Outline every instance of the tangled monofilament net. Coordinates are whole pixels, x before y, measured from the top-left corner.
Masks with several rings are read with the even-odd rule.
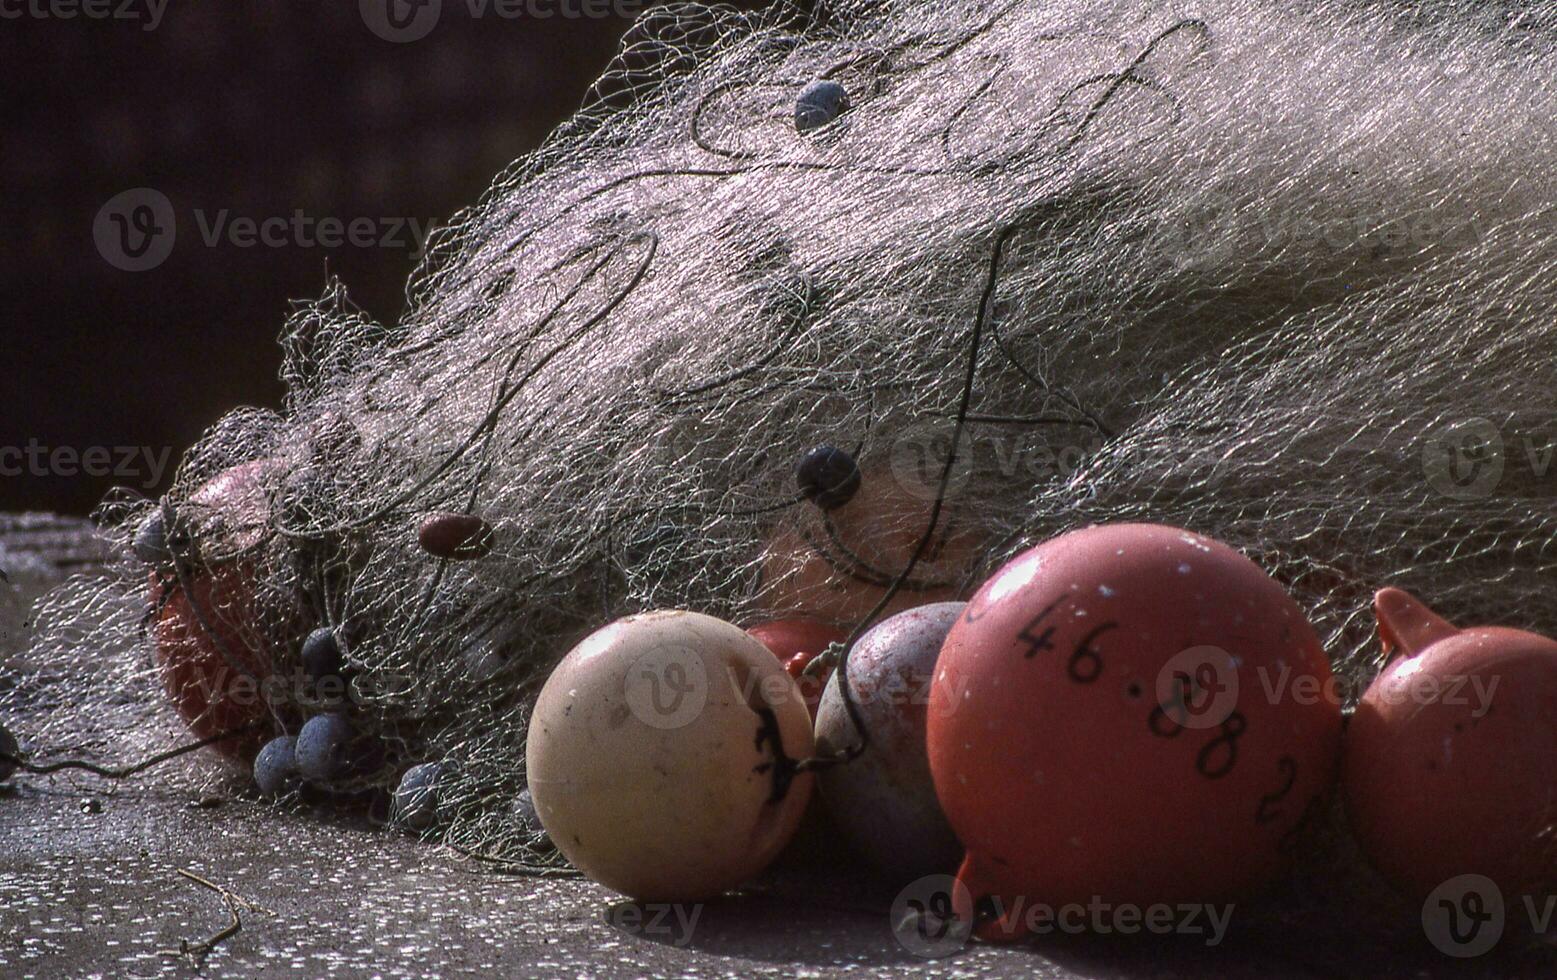
[[[527,707],[550,666],[586,633],[627,612],[680,606],[746,623],[799,611],[855,626],[906,569],[899,604],[964,593],[1017,550],[1088,522],[1138,520],[1188,526],[1241,548],[1292,589],[1353,689],[1377,668],[1370,594],[1387,583],[1414,590],[1449,619],[1557,633],[1557,517],[1546,467],[1557,387],[1557,50],[1551,25],[1469,4],[1413,18],[1369,4],[904,1],[836,3],[823,18],[674,4],[646,13],[584,110],[446,231],[412,285],[410,312],[394,327],[370,322],[338,290],[298,313],[285,331],[285,410],[233,413],[186,456],[168,504],[190,531],[188,576],[234,567],[253,582],[256,604],[210,600],[212,624],[246,616],[278,675],[295,675],[303,636],[323,623],[348,627],[356,722],[388,747],[386,765],[360,782],[388,786],[410,762],[449,761],[435,837],[466,851],[535,866],[556,860],[511,808],[523,786]],[[127,556],[113,574],[69,583],[46,606],[20,682],[0,703],[34,750],[111,757],[188,738],[168,707],[143,619],[153,591],[128,542],[155,502],[114,501],[103,516]],[[864,476],[860,494],[831,513],[798,499],[794,464],[819,443],[852,451]],[[494,527],[494,551],[478,561],[440,562],[417,545],[422,517],[440,511],[478,514]],[[850,108],[820,130],[796,131],[795,97],[817,77],[844,84]],[[262,493],[233,513],[192,497],[218,473],[252,461]],[[909,570],[938,498],[934,534]]]

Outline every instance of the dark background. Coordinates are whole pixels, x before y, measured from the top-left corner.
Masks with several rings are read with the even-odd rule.
[[[574,111],[632,23],[624,17],[473,18],[464,0],[446,0],[435,28],[423,40],[392,44],[370,31],[357,0],[171,0],[153,31],[145,0],[128,0],[141,19],[56,17],[46,0],[9,0],[25,16],[0,20],[0,394],[0,447],[172,447],[169,476],[181,453],[218,417],[236,405],[280,405],[278,334],[293,300],[318,297],[331,273],[344,279],[353,300],[382,322],[398,319],[415,257],[407,234],[401,247],[206,246],[194,214],[289,218],[299,208],[310,217],[444,219],[477,199],[495,175]],[[124,272],[107,262],[94,242],[94,220],[111,197],[140,186],[154,188],[170,199],[178,225],[173,251],[160,266],[145,272]],[[0,476],[0,511],[26,509],[86,513],[117,483],[152,493],[144,466],[129,478],[47,475]]]

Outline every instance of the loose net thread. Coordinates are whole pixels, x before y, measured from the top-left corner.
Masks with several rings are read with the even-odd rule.
[[[550,666],[584,634],[623,613],[689,607],[744,623],[802,612],[858,627],[931,532],[891,608],[963,594],[1008,556],[1054,534],[1095,521],[1146,520],[1186,526],[1233,543],[1282,580],[1309,612],[1353,692],[1378,666],[1369,596],[1385,583],[1414,589],[1451,620],[1506,623],[1557,634],[1557,525],[1549,478],[1518,453],[1555,435],[1557,58],[1550,29],[1453,5],[1407,21],[1375,6],[1105,2],[969,2],[838,3],[820,17],[671,4],[645,14],[581,112],[437,238],[399,325],[377,325],[335,288],[297,311],[284,333],[284,411],[241,410],[220,421],[185,458],[168,501],[189,528],[185,579],[222,570],[243,584],[205,597],[209,630],[294,677],[303,636],[323,623],[348,631],[356,722],[386,746],[385,764],[352,786],[388,786],[410,762],[447,760],[435,837],[460,850],[528,869],[558,868],[557,858],[512,809],[523,784],[527,708]],[[34,749],[116,758],[183,738],[157,674],[148,568],[128,557],[108,575],[74,580],[51,596],[0,706]],[[794,463],[822,442],[855,450],[865,481],[855,500],[828,514],[796,499]],[[494,526],[495,551],[477,562],[437,562],[416,544],[419,520],[435,510],[478,514]],[[821,76],[849,89],[850,110],[819,132],[798,134],[791,119],[798,89]],[[1502,475],[1488,490],[1453,465],[1462,435],[1494,433]],[[155,501],[106,503],[102,523],[124,550]],[[251,490],[212,497],[199,489],[239,464]],[[989,284],[972,391],[962,382]],[[278,706],[276,722],[294,731],[306,708]],[[927,524],[945,472],[946,493],[934,529]]]

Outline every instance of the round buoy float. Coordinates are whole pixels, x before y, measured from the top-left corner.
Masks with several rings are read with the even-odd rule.
[[[770,534],[763,557],[763,601],[776,616],[803,615],[852,629],[871,613],[912,559],[929,525],[933,501],[903,486],[888,467],[867,469],[843,494],[829,483],[809,497],[813,503]],[[978,537],[957,523],[955,507],[942,510],[932,540],[881,615],[886,617],[916,606],[964,598],[960,585],[978,563]],[[845,479],[835,473],[826,479]]]
[[[1249,893],[1273,881],[1305,816],[1317,812],[1332,785],[1342,721],[1328,658],[1297,604],[1253,562],[1220,542],[1171,527],[1123,524],[1092,527],[1056,538],[1015,558],[980,588],[946,638],[931,695],[927,751],[936,789],[950,823],[966,847],[958,893],[985,907],[977,932],[988,939],[1013,939],[1025,932],[1020,910],[1101,901],[1113,906],[1221,900]]]
[[[926,753],[929,694],[940,649],[947,633],[965,608],[962,602],[926,605],[893,616],[864,633],[850,651],[847,674],[851,695],[868,738],[863,752],[849,762],[821,770],[818,788],[835,825],[844,833],[855,852],[901,881],[955,870],[962,851],[936,797]],[[837,756],[860,744],[862,736],[848,713],[839,676],[835,672],[823,696],[816,723],[817,752],[821,757]]]
[[[214,743],[216,750],[247,765],[275,732],[264,683],[274,670],[273,639],[264,627],[255,569],[241,554],[264,535],[269,516],[265,481],[277,464],[267,458],[230,468],[199,488],[174,516],[175,528],[166,528],[161,511],[151,513],[137,535],[137,552],[144,558],[161,558],[151,573],[150,599],[156,612],[156,659],[169,699],[197,738],[207,738],[248,727],[246,734]],[[163,542],[159,548],[151,547],[153,537]]]
[[[1548,894],[1557,883],[1557,854],[1552,841],[1553,793],[1557,783],[1557,641],[1529,632],[1493,626],[1458,630],[1405,591],[1385,588],[1374,600],[1380,635],[1391,661],[1366,691],[1348,727],[1342,779],[1347,815],[1357,840],[1375,867],[1400,889],[1418,901],[1457,876],[1478,874],[1496,884],[1509,902],[1517,895]]]
[[[529,788],[543,827],[572,865],[603,885],[643,902],[695,902],[713,897],[761,872],[791,840],[810,798],[812,775],[797,770],[798,762],[813,755],[810,717],[797,688],[772,653],[756,639],[734,625],[698,613],[671,611],[628,617],[591,634],[562,660],[543,688],[533,713],[527,746]]]

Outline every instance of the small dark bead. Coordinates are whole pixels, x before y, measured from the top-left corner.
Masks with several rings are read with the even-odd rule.
[[[862,479],[858,465],[850,453],[835,447],[824,445],[811,450],[801,459],[796,469],[796,477],[799,488],[805,498],[823,510],[832,510],[849,502],[859,491]]]
[[[832,122],[849,109],[848,93],[844,86],[834,80],[818,79],[807,84],[798,96],[795,112],[795,125],[798,132],[805,133],[818,129]]]
[[[359,738],[357,731],[342,715],[326,714],[311,718],[303,727],[294,745],[294,756],[297,769],[305,779],[320,783],[327,783],[347,773],[352,763],[353,745]]]
[[[300,658],[304,672],[310,678],[315,680],[340,674],[344,665],[344,658],[338,633],[334,628],[325,627],[315,630],[308,636],[303,645]]]
[[[163,509],[159,506],[150,512],[138,527],[132,543],[132,550],[136,557],[146,565],[159,568],[168,565],[172,560],[172,555],[168,545]]]
[[[405,772],[394,795],[391,814],[391,821],[408,829],[421,831],[430,828],[436,821],[439,798],[439,783],[444,774],[444,764],[435,762],[414,766]]]
[[[277,795],[289,789],[298,779],[296,752],[297,738],[292,736],[282,736],[269,741],[258,754],[253,765],[254,780],[261,793],[268,795]]]
[[[422,523],[419,534],[419,543],[426,552],[437,558],[456,561],[481,558],[490,553],[494,544],[494,534],[491,525],[481,518],[473,515],[446,513],[436,513],[427,516]]]

